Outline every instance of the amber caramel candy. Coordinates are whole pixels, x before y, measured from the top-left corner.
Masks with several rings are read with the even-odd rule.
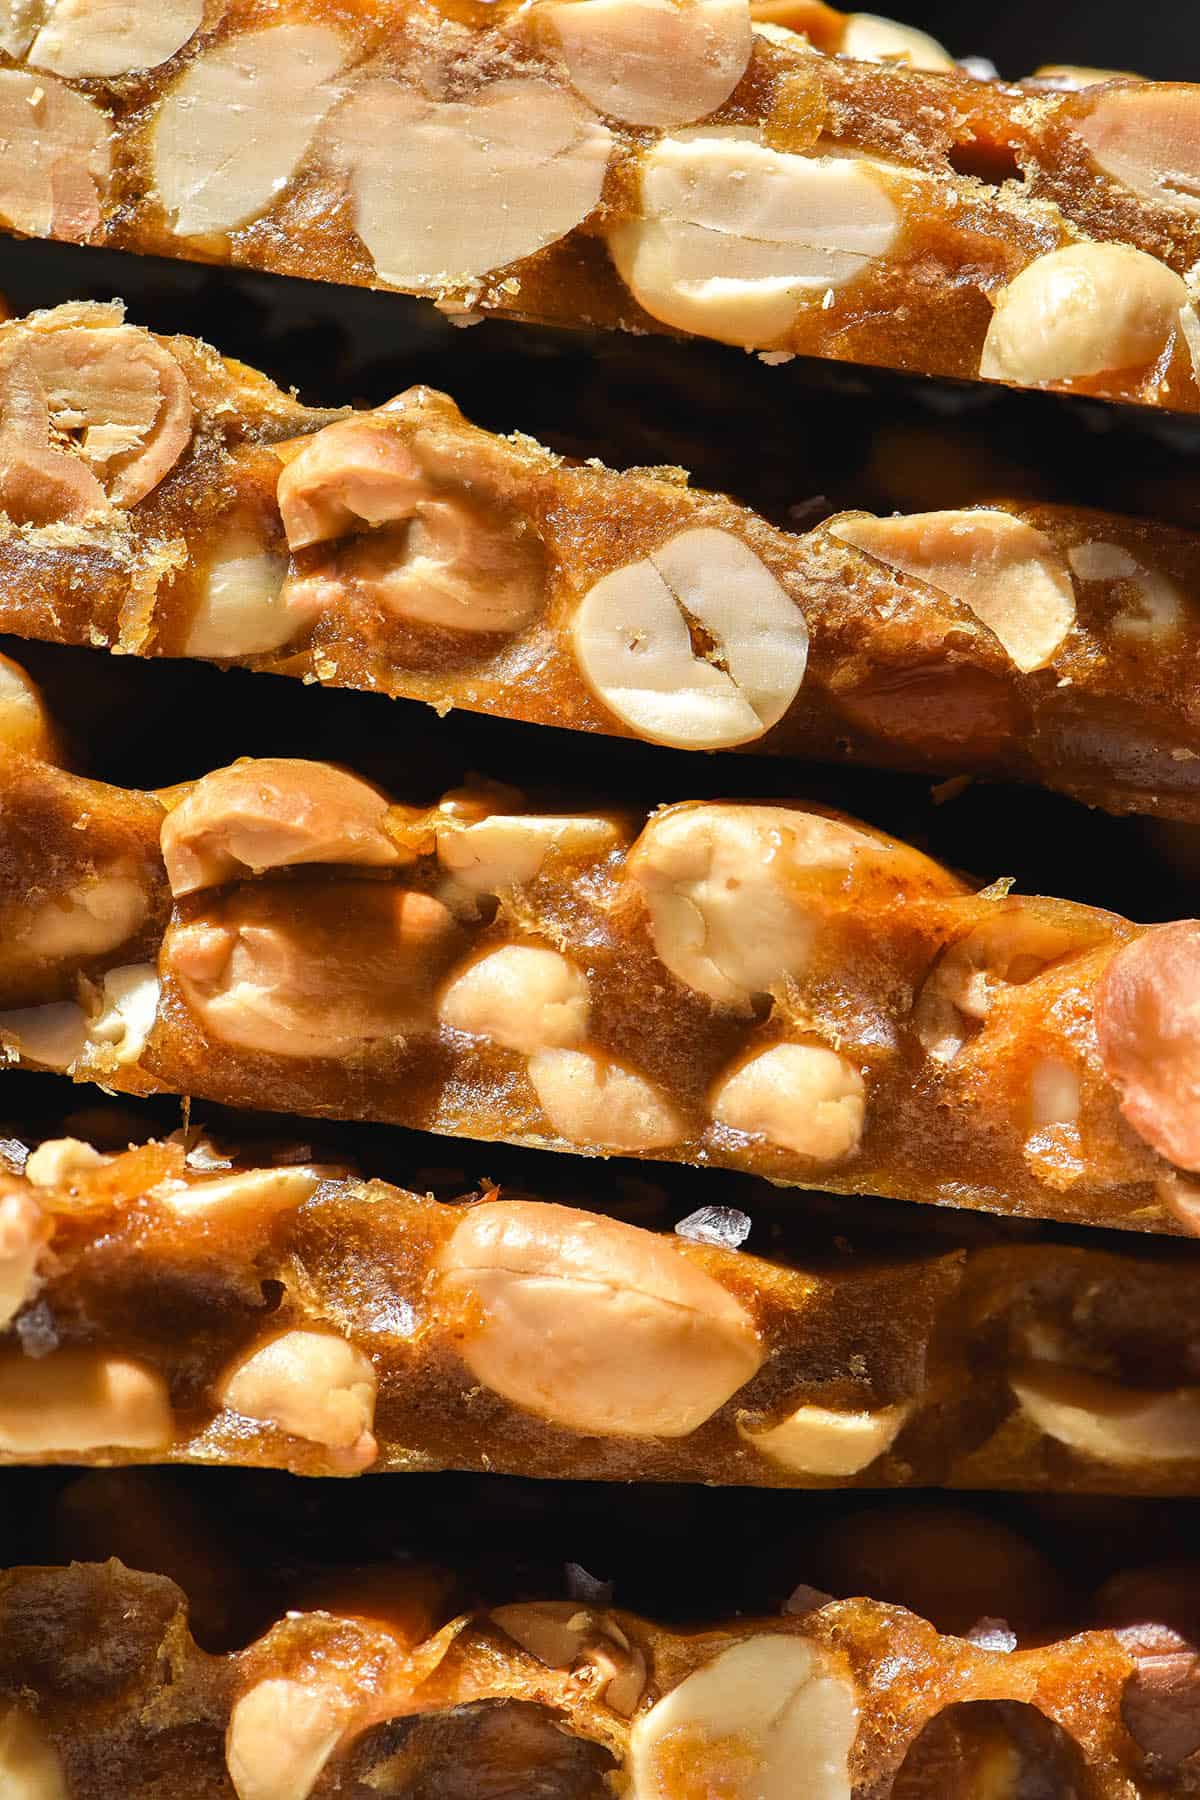
[[[13,752],[0,766],[0,901],[6,930],[0,976],[0,1040],[9,1059],[127,1092],[193,1095],[237,1107],[393,1123],[474,1139],[743,1169],[775,1182],[1150,1231],[1192,1231],[1199,1207],[1200,1139],[1195,1112],[1200,924],[1188,920],[1148,929],[1084,904],[1011,894],[1007,880],[981,889],[907,845],[829,810],[796,804],[684,801],[645,816],[536,810],[514,790],[475,784],[428,806],[401,804],[348,770],[300,759],[248,759],[156,796],[107,787]]]
[[[1077,70],[1016,86],[976,79],[916,34],[809,4],[766,5],[753,20],[748,0],[543,0],[494,6],[471,0],[291,0],[265,17],[253,0],[162,0],[153,15],[44,0],[11,13],[0,71],[0,126],[11,149],[0,178],[0,219],[14,232],[429,295],[451,313],[703,336],[776,355],[803,354],[1198,410],[1200,334],[1186,277],[1200,256],[1199,88]]]
[[[135,1572],[117,1562],[14,1568],[0,1574],[0,1776],[20,1776],[34,1800],[88,1800],[105,1790],[142,1800],[170,1791],[197,1800],[314,1800],[335,1794],[390,1795],[399,1800],[477,1800],[536,1792],[547,1800],[697,1800],[785,1800],[803,1767],[805,1800],[863,1800],[887,1794],[910,1800],[984,1800],[1024,1792],[1084,1793],[1098,1800],[1159,1800],[1190,1791],[1195,1682],[1176,1678],[1195,1645],[1154,1617],[1016,1648],[1002,1620],[982,1621],[972,1639],[945,1634],[920,1615],[870,1597],[834,1600],[817,1592],[784,1617],[737,1617],[700,1630],[657,1625],[631,1611],[581,1599],[503,1601],[454,1616],[437,1573],[416,1564],[374,1572],[373,1583],[333,1570],[318,1601],[290,1610],[244,1647],[208,1655],[191,1638],[184,1593],[164,1575]]]
[[[233,1145],[190,1131],[113,1153],[74,1137],[44,1140],[27,1156],[9,1139],[0,1187],[0,1463],[201,1463],[287,1469],[309,1475],[460,1468],[544,1477],[806,1488],[934,1486],[1157,1495],[1200,1493],[1200,1393],[1191,1356],[1196,1268],[1191,1252],[1015,1242],[1003,1234],[885,1252],[869,1232],[801,1250],[777,1229],[769,1259],[740,1251],[692,1218],[676,1233],[486,1185],[451,1203],[368,1178],[305,1147]]]
[[[445,396],[417,387],[373,412],[314,411],[192,339],[156,336],[125,322],[116,306],[70,305],[0,326],[0,631],[131,655],[200,658],[347,688],[695,750],[737,748],[950,775],[1004,776],[1045,785],[1105,808],[1200,821],[1199,536],[1173,527],[1021,498],[891,517],[843,511],[803,535],[782,531],[725,497],[690,489],[681,470],[613,471],[560,458],[524,436],[501,438],[471,426]],[[0,665],[0,733],[5,729],[6,680]]]

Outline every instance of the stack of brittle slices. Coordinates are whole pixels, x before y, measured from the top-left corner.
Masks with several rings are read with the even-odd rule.
[[[1181,1800],[1200,1793],[1200,906],[1200,167],[1200,84],[1060,63],[1013,82],[909,23],[778,0],[0,0],[1,228],[0,383],[0,1523],[0,1800]]]

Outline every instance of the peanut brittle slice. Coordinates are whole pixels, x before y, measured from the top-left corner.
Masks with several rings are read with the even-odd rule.
[[[0,1037],[10,1058],[129,1092],[194,1095],[241,1107],[397,1123],[458,1136],[744,1169],[777,1182],[1155,1231],[1191,1230],[1200,1157],[1192,1114],[1200,927],[1192,920],[1150,930],[1093,907],[974,886],[910,846],[829,810],[795,804],[683,801],[646,816],[537,810],[515,791],[476,783],[431,805],[401,804],[348,770],[301,759],[248,759],[156,796],[104,786],[14,753],[0,767],[0,897],[7,926],[0,972]]]
[[[1196,1266],[1191,1254],[1012,1241],[1012,1234],[897,1250],[836,1216],[823,1246],[791,1249],[785,1220],[772,1236],[770,1258],[747,1254],[684,1221],[677,1233],[492,1187],[450,1203],[369,1178],[302,1148],[226,1145],[192,1130],[111,1153],[77,1137],[6,1143],[0,1207],[0,1462],[236,1463],[313,1475],[460,1468],[579,1480],[680,1481],[799,1488],[955,1486],[1100,1493],[1193,1494],[1200,1488],[1200,1401],[1191,1352]]]
[[[0,221],[16,232],[431,295],[450,312],[697,335],[785,356],[794,353],[1093,394],[1193,412],[1200,407],[1195,358],[1200,340],[1188,277],[1200,255],[1197,87],[1075,72],[1016,85],[974,79],[919,33],[819,5],[717,0],[543,0],[485,8],[452,0],[370,0],[347,13],[322,0],[292,0],[266,18],[251,0],[170,0],[153,17],[76,0],[38,0],[11,10],[0,66],[0,124],[13,148],[0,177]]]
[[[679,470],[614,471],[558,457],[524,436],[501,438],[470,425],[446,396],[419,387],[370,412],[316,412],[190,338],[157,336],[124,321],[117,306],[69,305],[0,326],[0,631],[136,655],[206,659],[323,683],[698,751],[737,748],[951,774],[974,773],[1037,782],[1110,809],[1200,820],[1199,538],[1186,530],[1022,498],[883,517],[844,511],[803,535],[782,531],[725,497],[691,489]]]
[[[690,1800],[701,1791],[730,1800],[780,1800],[794,1792],[798,1767],[812,1800],[938,1800],[1055,1791],[1112,1800],[1150,1800],[1191,1790],[1189,1714],[1196,1676],[1171,1686],[1171,1663],[1196,1659],[1189,1640],[1165,1624],[1112,1625],[1018,1648],[999,1620],[977,1641],[944,1633],[918,1614],[868,1597],[837,1600],[811,1590],[808,1605],[781,1618],[738,1617],[707,1629],[676,1629],[602,1603],[536,1599],[485,1605],[454,1617],[445,1578],[420,1564],[331,1575],[308,1608],[293,1608],[244,1648],[209,1656],[190,1637],[184,1593],[165,1576],[132,1571],[117,1562],[14,1568],[0,1575],[0,1769],[38,1800],[83,1800],[111,1781],[134,1800],[181,1790],[195,1800],[316,1800],[337,1794],[472,1800],[537,1792],[548,1800]]]

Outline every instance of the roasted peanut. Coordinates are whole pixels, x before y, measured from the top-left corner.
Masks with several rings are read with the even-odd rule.
[[[1168,1160],[1187,1170],[1200,1171],[1200,1119],[1195,1102],[1200,1086],[1200,1043],[1196,1031],[1197,1008],[1200,1004],[1200,922],[1186,920],[1155,928],[1120,949],[1105,969],[1096,990],[1094,1012],[1097,1037],[1105,1071],[1118,1089],[1123,1115],[1143,1139]]]
[[[626,1224],[550,1204],[498,1201],[481,1204],[467,1213],[439,1255],[440,1288],[455,1309],[458,1350],[478,1381],[530,1412],[575,1431],[612,1436],[682,1437],[695,1430],[753,1376],[765,1358],[752,1320],[740,1303],[669,1240]]]
[[[574,655],[584,677],[602,703],[640,738],[681,747],[716,749],[754,741],[778,723],[794,700],[804,678],[808,652],[808,632],[803,613],[757,555],[739,538],[723,530],[700,528],[678,533],[654,552],[601,578],[580,601],[570,628]],[[692,644],[692,621],[702,628],[709,647],[699,654]]]
[[[14,752],[33,756],[53,763],[58,760],[56,734],[38,689],[22,668],[8,658],[0,655],[0,752]]]
[[[348,1711],[342,1691],[317,1680],[266,1678],[251,1688],[233,1704],[226,1739],[226,1765],[238,1800],[307,1800],[344,1733]]]
[[[279,886],[248,885],[216,899],[201,920],[169,929],[162,950],[162,972],[174,976],[197,1019],[214,1038],[242,1049],[287,1057],[351,1056],[377,1040],[400,1040],[433,1026],[438,981],[459,946],[460,932],[446,906],[426,895],[378,883],[310,879]]]
[[[373,1365],[363,1353],[344,1339],[323,1331],[292,1329],[252,1351],[222,1378],[218,1391],[221,1403],[230,1409],[336,1452],[347,1470],[366,1468],[378,1454],[372,1430],[377,1386]]]
[[[821,1045],[786,1043],[753,1053],[737,1067],[719,1080],[711,1099],[712,1115],[718,1123],[821,1162],[841,1162],[858,1148],[864,1125],[866,1088],[861,1074],[847,1058]]]
[[[532,1054],[527,1070],[541,1107],[555,1131],[576,1143],[633,1153],[680,1141],[686,1134],[683,1122],[664,1094],[641,1074],[597,1052],[547,1047]]]
[[[42,1211],[33,1196],[0,1182],[0,1330],[7,1326],[19,1310],[35,1293],[37,1286],[37,1267],[49,1233]]]
[[[806,1475],[834,1478],[858,1474],[889,1450],[913,1412],[913,1403],[903,1402],[873,1410],[837,1411],[815,1405],[803,1405],[777,1424],[764,1427],[748,1424],[743,1416],[738,1421],[738,1433],[762,1453],[789,1470]]]
[[[0,1453],[22,1457],[96,1451],[101,1449],[162,1450],[172,1441],[173,1423],[167,1387],[162,1375],[145,1364],[116,1354],[84,1349],[62,1349],[36,1360],[17,1349],[0,1353]]]
[[[1141,1462],[1200,1460],[1200,1389],[1186,1388],[1166,1392],[1125,1387],[1103,1378],[1053,1364],[1028,1364],[1009,1374],[1010,1386],[1023,1412],[1039,1430],[1084,1455],[1121,1466]]]
[[[636,1720],[630,1739],[631,1800],[656,1800],[675,1791],[719,1794],[722,1800],[792,1800],[801,1769],[806,1800],[851,1800],[849,1761],[857,1733],[859,1706],[853,1682],[828,1651],[797,1637],[762,1634],[733,1645],[684,1680]]]
[[[1074,625],[1076,613],[1074,588],[1068,564],[1046,535],[1008,513],[990,508],[883,518],[852,516],[831,523],[830,532],[897,570],[917,578],[963,602],[992,632],[1023,674],[1049,664]]]
[[[544,45],[559,57],[572,86],[600,112],[634,125],[671,127],[688,124],[715,111],[729,97],[749,64],[753,44],[748,0],[537,0],[531,17]]]
[[[615,1622],[581,1608],[575,1601],[526,1603],[493,1608],[491,1618],[506,1634],[548,1667],[572,1671],[576,1678],[590,1672],[595,1695],[625,1719],[632,1715],[644,1691],[647,1678],[646,1659]]]
[[[1096,94],[1087,112],[1074,127],[1088,147],[1097,166],[1107,175],[1145,199],[1193,213],[1200,211],[1200,150],[1196,145],[1200,119],[1195,88],[1192,83],[1146,82],[1134,78]]]
[[[393,867],[408,859],[385,832],[389,800],[369,783],[333,765],[299,759],[264,758],[247,760],[204,776],[166,816],[161,833],[162,852],[172,893],[178,897],[270,870],[310,863]]]
[[[203,24],[204,0],[164,0],[150,11],[130,6],[126,0],[55,0],[46,20],[40,25],[26,56],[28,63],[68,79],[93,77],[110,78],[156,67],[174,55]]]
[[[607,239],[617,270],[639,303],[652,317],[672,327],[748,347],[766,346],[783,340],[805,305],[848,283],[889,251],[900,230],[900,214],[875,165],[865,158],[793,155],[769,148],[752,128],[734,125],[692,127],[660,140],[644,157],[638,216],[611,227]]]
[[[443,1024],[527,1054],[550,1047],[569,1047],[583,1040],[588,1025],[589,994],[586,976],[564,956],[545,948],[524,944],[504,946],[486,953],[455,976],[441,997],[438,1012]]]

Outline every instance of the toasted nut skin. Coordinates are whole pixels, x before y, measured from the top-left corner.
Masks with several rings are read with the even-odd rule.
[[[377,1382],[371,1360],[345,1339],[323,1331],[293,1329],[274,1338],[253,1351],[223,1377],[219,1389],[220,1402],[234,1411],[343,1454],[352,1467],[365,1467],[376,1458],[377,1446],[372,1434]]]
[[[69,1793],[61,1760],[48,1732],[31,1713],[16,1704],[6,1703],[0,1707],[0,1788],[8,1800],[69,1800]]]
[[[1134,78],[1119,86],[1111,84],[1095,96],[1088,111],[1074,127],[1091,152],[1095,162],[1102,171],[1146,199],[1194,213],[1200,211],[1200,112],[1194,87],[1191,83],[1145,82]]]
[[[676,127],[704,117],[725,103],[749,65],[753,42],[748,0],[550,0],[534,7],[533,20],[548,48],[557,49],[573,87],[601,112],[636,126]]]
[[[40,27],[27,55],[28,63],[68,79],[83,77],[114,77],[161,65],[180,49],[203,23],[203,0],[168,0],[150,10],[130,4],[130,0],[56,0],[48,21]]]
[[[185,656],[223,660],[268,654],[289,644],[305,623],[284,601],[287,559],[264,548],[258,536],[247,528],[237,528],[224,533],[219,546],[202,571],[195,605],[183,646]]]
[[[1200,1045],[1195,1024],[1200,998],[1200,921],[1185,920],[1152,929],[1117,952],[1099,979],[1094,1006],[1096,1033],[1105,1072],[1118,1089],[1122,1113],[1136,1132],[1170,1162],[1190,1171],[1200,1171]]]
[[[220,769],[201,778],[164,819],[160,842],[172,894],[177,897],[274,869],[314,863],[394,868],[406,859],[384,830],[389,800],[367,782],[333,765],[301,759],[261,758]]]
[[[44,761],[58,762],[56,734],[37,687],[20,666],[5,656],[0,656],[0,753],[13,752],[34,756]]]
[[[652,554],[603,576],[582,598],[570,627],[576,664],[598,699],[641,738],[680,747],[716,749],[754,741],[781,720],[799,692],[807,666],[808,632],[803,613],[757,555],[736,535],[709,527],[678,533]],[[693,650],[689,620],[695,619],[704,630],[721,665]]]
[[[232,232],[268,209],[304,157],[315,129],[340,95],[334,79],[342,65],[346,47],[336,32],[326,26],[293,21],[245,32],[209,50],[190,63],[159,104],[153,127],[151,150],[154,181],[172,230],[181,237],[204,237]]]
[[[97,105],[52,78],[14,69],[1,69],[0,74],[0,133],[7,148],[0,175],[0,219],[14,230],[32,236],[82,241],[94,231],[101,219],[100,199],[109,178],[111,167],[109,120]]]
[[[857,1732],[859,1707],[853,1683],[826,1652],[801,1638],[762,1634],[732,1646],[691,1675],[636,1720],[630,1739],[631,1800],[660,1800],[664,1794],[689,1791],[722,1796],[720,1800],[795,1800],[797,1771],[803,1770],[804,1800],[851,1800],[849,1760]]]
[[[1059,650],[1076,620],[1075,592],[1068,563],[1046,535],[1025,522],[999,510],[981,509],[973,511],[951,511],[878,519],[861,516],[836,521],[828,527],[833,535],[965,603],[994,634],[1022,673],[1045,667]]]
[[[568,1047],[583,1041],[588,1025],[589,993],[586,975],[558,952],[531,945],[509,945],[492,950],[457,974],[443,993],[438,1010],[442,1022],[458,1030],[485,1037],[505,1047],[528,1054],[550,1047]]]
[[[37,1268],[48,1234],[47,1223],[39,1206],[33,1196],[15,1189],[8,1191],[0,1190],[0,1329],[6,1327],[21,1308],[33,1295],[37,1287]]]
[[[912,850],[841,819],[798,809],[742,804],[683,803],[652,816],[627,859],[627,878],[646,905],[657,955],[679,982],[719,1003],[745,1010],[754,996],[803,971],[831,904],[852,904],[857,882],[883,882],[889,890],[913,894],[962,891],[952,876]]]
[[[710,1104],[717,1122],[822,1162],[838,1163],[858,1149],[865,1119],[865,1082],[849,1059],[821,1045],[787,1043],[756,1052],[718,1082]]]
[[[540,1104],[555,1131],[574,1142],[633,1153],[679,1142],[687,1134],[682,1120],[659,1089],[635,1071],[597,1053],[575,1049],[549,1048],[536,1051],[528,1063],[529,1076]]]
[[[436,832],[437,856],[442,866],[451,873],[456,884],[472,895],[499,894],[537,878],[546,863],[560,857],[597,856],[616,847],[621,834],[611,820],[583,815],[531,815],[494,813],[470,822],[438,825]]]
[[[382,281],[418,291],[451,287],[471,277],[484,277],[559,240],[584,221],[599,203],[613,137],[585,104],[559,89],[527,78],[491,82],[463,100],[438,100],[383,80],[361,82],[330,124],[352,178],[356,227]]]
[[[804,1405],[775,1425],[759,1429],[738,1418],[738,1434],[764,1454],[791,1471],[809,1475],[836,1478],[858,1474],[890,1449],[914,1410],[911,1403],[904,1402],[870,1411],[839,1412],[815,1405]]]
[[[984,343],[979,371],[982,378],[1031,386],[1141,368],[1156,363],[1169,348],[1189,297],[1183,278],[1146,253],[1120,244],[1080,243],[1039,256],[999,294]]]
[[[1111,1381],[1054,1364],[1030,1364],[1009,1374],[1009,1384],[1023,1411],[1041,1431],[1085,1455],[1119,1465],[1200,1459],[1200,1388],[1183,1388],[1168,1392],[1123,1387]]]
[[[106,954],[128,942],[143,926],[150,911],[150,896],[138,871],[123,861],[96,871],[86,884],[42,904],[14,934],[28,957],[49,961],[84,958]]]
[[[487,1387],[538,1416],[572,1430],[609,1436],[682,1437],[697,1429],[758,1371],[765,1357],[751,1318],[738,1301],[692,1262],[672,1241],[626,1224],[555,1205],[499,1200],[471,1208],[439,1254],[439,1286],[456,1307],[458,1349],[471,1372]]]
[[[107,1448],[160,1450],[170,1443],[174,1431],[167,1386],[161,1375],[143,1363],[122,1356],[85,1349],[62,1349],[35,1361],[18,1350],[0,1353],[0,1452],[18,1456],[93,1451]]]
[[[661,323],[749,348],[766,346],[784,339],[806,302],[847,283],[889,250],[899,231],[900,214],[867,159],[797,156],[767,147],[752,130],[737,126],[696,126],[661,140],[647,154],[643,165],[640,216],[613,226],[607,238],[617,270],[641,306]]]
[[[930,35],[911,26],[869,13],[856,13],[849,16],[839,47],[839,54],[859,61],[876,62],[897,62],[913,68],[934,72],[950,71],[956,67],[955,61],[943,47]]]
[[[348,1056],[379,1039],[399,1040],[434,1025],[436,985],[460,945],[460,932],[447,908],[429,896],[378,883],[300,879],[280,886],[246,885],[214,900],[201,920],[170,929],[163,943],[162,972],[176,976],[189,1007],[213,1037],[242,1049],[289,1057]]]
[[[644,1692],[647,1674],[645,1656],[630,1641],[617,1623],[581,1609],[575,1601],[507,1605],[492,1609],[491,1620],[547,1667],[572,1670],[577,1676],[592,1671],[594,1695],[623,1717],[630,1718]]]
[[[307,1800],[341,1737],[345,1726],[345,1709],[337,1696],[315,1681],[271,1678],[259,1682],[233,1704],[226,1739],[226,1764],[238,1800]]]

